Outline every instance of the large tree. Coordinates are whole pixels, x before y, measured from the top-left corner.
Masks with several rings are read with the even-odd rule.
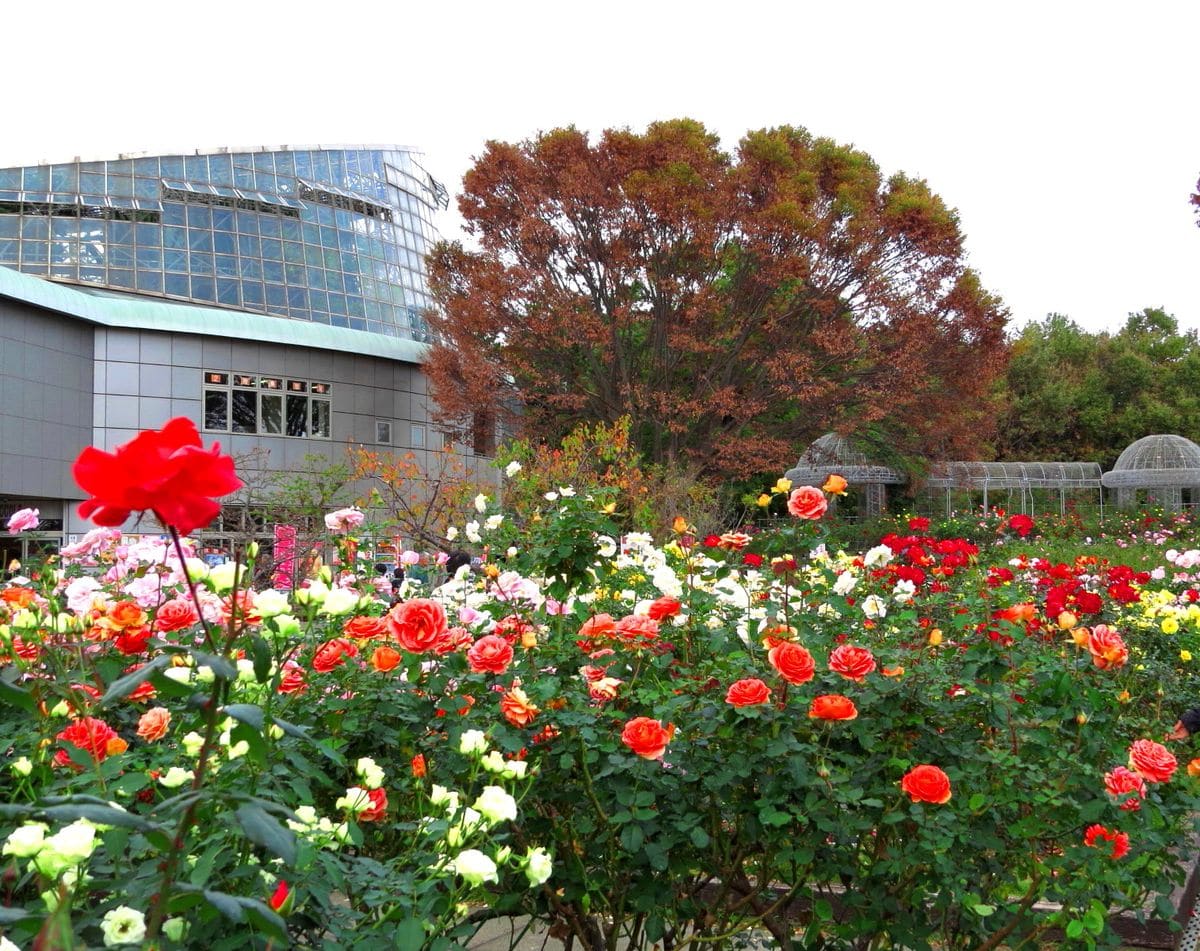
[[[559,129],[518,144],[490,142],[466,176],[459,207],[478,249],[442,242],[430,254],[435,340],[427,367],[443,422],[463,429],[509,414],[527,434],[555,440],[578,422],[632,418],[636,440],[650,461],[672,462],[706,475],[761,473],[787,467],[810,440],[831,428],[879,437],[900,451],[970,458],[991,430],[985,395],[1004,362],[1005,310],[966,266],[957,215],[920,180],[897,174],[886,180],[866,153],[790,126],[747,133],[732,156],[701,123],[683,119],[654,123],[643,133],[609,129],[594,143],[576,128]]]

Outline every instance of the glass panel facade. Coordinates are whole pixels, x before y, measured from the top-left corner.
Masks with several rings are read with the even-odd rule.
[[[0,264],[52,279],[151,294],[422,340],[427,339],[422,313],[430,306],[423,269],[425,252],[436,237],[432,215],[446,204],[446,191],[422,169],[418,155],[397,149],[354,150],[330,148],[163,156],[0,169],[0,233]],[[260,408],[259,427],[319,433],[328,422],[283,402]],[[238,405],[213,399],[213,419],[225,416],[224,430],[237,423]]]

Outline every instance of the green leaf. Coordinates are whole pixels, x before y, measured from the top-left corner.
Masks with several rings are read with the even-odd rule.
[[[1084,926],[1082,920],[1074,919],[1067,924],[1065,931],[1066,936],[1072,940],[1080,938],[1084,931]]]
[[[985,794],[981,793],[976,793],[971,796],[968,802],[968,808],[972,811],[978,811],[985,805],[987,798]]]
[[[422,948],[426,937],[423,922],[417,918],[406,918],[395,926],[392,936],[395,948]]]
[[[620,840],[623,847],[629,852],[636,852],[640,849],[644,842],[644,834],[640,826],[631,824],[624,826],[620,834]]]
[[[261,732],[263,728],[265,720],[263,712],[256,704],[229,704],[222,708],[223,713],[241,722],[249,725]]]
[[[210,667],[216,676],[231,681],[236,680],[238,671],[235,664],[226,658],[192,649],[191,654],[198,665]]]
[[[815,901],[813,905],[813,911],[818,920],[825,921],[833,920],[833,911],[831,903],[827,900],[822,898]]]
[[[696,826],[691,829],[690,836],[691,841],[694,846],[699,849],[705,848],[709,845],[711,838],[705,829],[700,826]]]
[[[106,804],[97,804],[84,802],[50,806],[39,810],[43,815],[52,820],[69,822],[79,819],[85,819],[95,824],[127,827],[143,831],[153,830],[157,828],[141,817]]]
[[[293,833],[259,806],[252,803],[247,803],[240,806],[236,811],[238,822],[249,839],[267,849],[282,859],[288,865],[294,864],[296,856],[296,841]]]
[[[20,674],[14,666],[5,670],[5,676],[0,677],[0,698],[11,705],[15,706],[28,712],[34,711],[36,707],[36,701],[31,693],[17,686],[8,679],[8,672],[12,670],[16,676]]]
[[[981,917],[986,917],[992,915],[996,910],[996,906],[980,903],[982,904],[975,904],[970,908],[973,912]]]
[[[96,705],[102,707],[115,700],[121,699],[132,693],[135,689],[154,675],[171,664],[171,657],[164,654],[156,657],[136,670],[119,678],[111,683]]]
[[[261,635],[255,635],[251,640],[253,667],[256,678],[259,683],[266,683],[269,679],[272,662],[272,654],[270,646]]]

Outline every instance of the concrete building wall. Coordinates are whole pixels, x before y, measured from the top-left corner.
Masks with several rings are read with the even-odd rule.
[[[92,441],[93,331],[90,325],[13,300],[0,299],[0,498],[26,498],[82,499],[69,470],[78,453]]]

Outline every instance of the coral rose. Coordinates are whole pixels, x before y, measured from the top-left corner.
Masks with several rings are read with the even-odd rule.
[[[183,629],[198,623],[200,619],[199,615],[191,601],[177,598],[164,602],[156,612],[153,627],[160,633],[167,633]]]
[[[729,704],[738,708],[763,704],[769,701],[772,692],[762,680],[755,678],[747,678],[735,682],[728,689],[725,700]]]
[[[283,673],[277,690],[280,694],[298,694],[304,692],[307,687],[305,670],[293,661],[289,661],[284,664]]]
[[[386,616],[387,627],[393,637],[404,649],[414,653],[423,653],[437,648],[447,631],[448,624],[445,612],[441,604],[430,599],[413,599],[393,607]]]
[[[343,638],[334,638],[318,646],[313,656],[312,665],[313,669],[323,673],[328,672],[344,663],[346,658],[358,656],[358,648],[350,641]]]
[[[808,714],[809,718],[835,721],[855,719],[858,714],[854,703],[848,698],[842,695],[830,694],[813,697]]]
[[[346,637],[361,640],[372,639],[384,636],[389,631],[384,618],[362,615],[357,615],[347,619],[343,625],[343,633]]]
[[[1121,636],[1114,630],[1106,625],[1100,624],[1093,627],[1087,641],[1087,646],[1092,656],[1094,665],[1101,669],[1113,669],[1121,667],[1128,661],[1128,650]]]
[[[615,631],[616,623],[609,614],[604,613],[595,615],[584,622],[579,629],[578,635],[579,639],[590,639],[609,636]]]
[[[496,635],[485,635],[477,640],[466,653],[471,670],[476,673],[490,672],[496,674],[503,674],[513,659],[513,648],[504,638]]]
[[[1148,782],[1167,782],[1178,768],[1176,758],[1162,745],[1149,739],[1142,739],[1132,742],[1129,751],[1129,766]]]
[[[161,739],[166,735],[171,719],[171,714],[169,710],[163,707],[155,707],[145,712],[139,719],[136,734],[146,741],[155,741]]]
[[[232,457],[220,454],[219,444],[205,452],[195,424],[187,418],[179,417],[169,421],[162,430],[146,430],[111,453],[91,447],[85,448],[73,465],[73,475],[78,485],[92,497],[83,502],[79,509],[80,516],[103,526],[119,526],[135,511],[152,510],[160,522],[185,534],[210,523],[221,510],[216,500],[241,488],[244,483],[236,476]]]
[[[658,638],[659,622],[646,615],[630,615],[621,619],[615,626],[615,633],[623,640],[633,645],[645,644]]]
[[[814,486],[802,486],[793,490],[789,496],[787,505],[789,513],[796,518],[814,520],[821,518],[828,508],[828,503],[823,492]]]
[[[674,725],[670,724],[664,728],[660,721],[645,716],[634,718],[626,723],[620,739],[629,749],[637,755],[650,760],[661,759],[674,733]]]
[[[808,650],[801,645],[790,641],[780,641],[768,651],[768,660],[777,672],[788,682],[795,685],[801,685],[813,679],[815,667],[814,659]]]
[[[936,766],[927,764],[922,764],[914,767],[901,779],[901,789],[910,796],[913,802],[926,802],[936,804],[945,804],[951,797],[950,783],[946,773]]]
[[[858,682],[862,682],[868,674],[876,670],[876,661],[869,649],[843,644],[832,651],[829,660],[829,668],[847,679]]]
[[[1123,766],[1119,766],[1104,775],[1104,784],[1107,792],[1120,802],[1120,808],[1125,811],[1136,811],[1140,809],[1141,799],[1145,794],[1145,780],[1137,773]]]
[[[517,727],[524,727],[530,725],[534,720],[540,708],[533,704],[523,690],[517,686],[513,686],[501,699],[500,706],[502,714],[509,723]]]

